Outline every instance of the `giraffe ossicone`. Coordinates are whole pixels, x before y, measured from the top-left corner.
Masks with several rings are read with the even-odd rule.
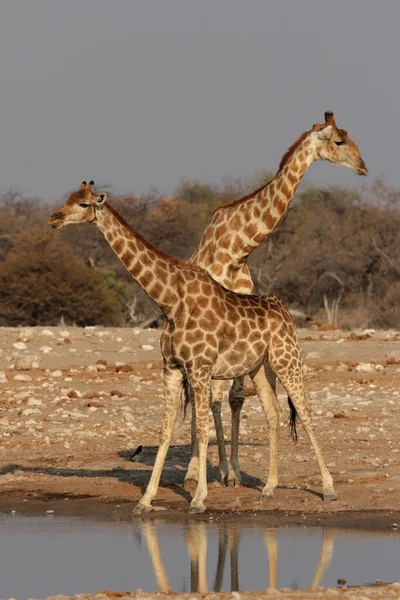
[[[157,492],[161,473],[179,409],[184,376],[193,388],[196,413],[196,434],[199,450],[198,484],[188,512],[196,513],[205,511],[204,501],[207,495],[207,449],[209,433],[209,409],[211,398],[211,379],[239,379],[248,374],[252,379],[269,424],[270,434],[270,462],[267,482],[262,492],[262,498],[271,498],[278,483],[277,466],[277,446],[280,410],[276,397],[265,376],[263,364],[267,356],[272,369],[288,393],[292,409],[292,424],[297,414],[312,444],[321,471],[324,499],[336,499],[332,479],[313,431],[309,406],[304,395],[302,355],[294,324],[286,307],[277,297],[236,294],[224,288],[202,270],[173,259],[155,249],[120,216],[106,201],[106,196],[94,193],[91,187],[80,187],[49,220],[49,225],[54,228],[80,223],[93,223],[100,229],[113,250],[130,274],[158,305],[167,318],[167,324],[161,338],[161,347],[164,363],[164,383],[165,405],[159,448],[149,484],[134,512],[138,513],[152,511],[151,503]],[[97,210],[99,201],[104,210]]]

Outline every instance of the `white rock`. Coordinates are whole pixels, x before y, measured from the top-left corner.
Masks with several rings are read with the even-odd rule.
[[[41,352],[45,354],[47,354],[51,352],[52,350],[52,348],[48,346],[42,346],[40,349]]]
[[[23,342],[17,342],[13,344],[13,347],[18,350],[25,350],[27,347],[25,343]]]
[[[40,410],[36,408],[27,408],[22,411],[22,416],[29,416],[33,414],[41,414],[41,410]]]
[[[60,332],[60,336],[64,338],[70,337],[69,336],[69,331],[67,330],[63,330]]]
[[[7,383],[7,379],[6,374],[4,371],[0,371],[0,383]]]
[[[371,363],[361,363],[354,369],[358,372],[374,372],[375,370],[375,365]]]
[[[28,399],[27,404],[29,406],[39,406],[43,405],[43,404],[42,400],[35,398],[32,397]]]
[[[6,418],[1,418],[0,421],[0,426],[8,426],[9,424],[9,420]]]
[[[143,344],[142,347],[142,349],[146,351],[150,351],[154,349],[154,346],[153,346],[149,344]]]
[[[305,358],[308,359],[318,359],[322,357],[322,356],[319,352],[313,351],[307,353]]]
[[[53,378],[58,378],[62,376],[62,371],[60,370],[56,370],[51,373],[50,374],[49,376]]]
[[[124,413],[123,417],[126,422],[130,422],[134,421],[134,416],[130,413]]]
[[[88,373],[92,373],[97,372],[97,365],[90,365],[86,367],[85,371]]]
[[[42,330],[41,335],[49,337],[54,337],[54,336],[53,332],[47,329],[43,329],[45,330]]]
[[[20,374],[19,375],[15,375],[13,379],[17,381],[32,381],[32,377],[30,375],[26,375]]]
[[[39,366],[40,361],[37,356],[20,356],[16,358],[15,363],[15,369],[18,370],[22,370],[37,369]]]

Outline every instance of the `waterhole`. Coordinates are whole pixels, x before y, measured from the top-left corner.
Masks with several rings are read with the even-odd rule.
[[[267,524],[238,522],[219,524],[196,521],[170,522],[150,519],[122,521],[49,516],[0,515],[0,598],[43,598],[55,594],[71,595],[82,593],[93,593],[107,589],[130,591],[140,588],[147,592],[172,589],[177,592],[261,590],[268,588],[295,588],[336,587],[338,579],[345,579],[348,585],[370,584],[378,580],[389,582],[398,580],[400,571],[400,534],[391,532],[373,532],[333,528],[289,527],[269,528]]]

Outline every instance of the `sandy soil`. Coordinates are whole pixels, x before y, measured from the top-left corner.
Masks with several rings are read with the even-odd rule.
[[[42,512],[53,510],[58,514],[98,514],[129,515],[147,484],[156,453],[163,408],[159,330],[54,327],[50,328],[0,328],[0,511]],[[243,485],[239,488],[225,488],[218,481],[218,456],[213,426],[209,451],[209,480],[208,511],[202,518],[230,519],[242,516],[265,519],[270,523],[311,523],[396,529],[400,521],[400,426],[400,333],[396,331],[341,332],[299,329],[299,333],[305,357],[305,380],[308,397],[314,412],[315,429],[334,480],[339,499],[329,503],[322,503],[319,471],[308,442],[301,428],[298,444],[291,442],[285,423],[281,428],[279,454],[280,486],[271,502],[260,504],[259,499],[268,463],[268,439],[266,421],[249,381],[241,429],[240,457]],[[191,494],[184,490],[182,484],[190,454],[190,414],[177,423],[155,504],[164,517],[186,513]],[[227,440],[231,434],[229,404],[224,404],[223,413]],[[140,445],[144,446],[138,462],[131,462],[132,451]],[[279,388],[279,399],[287,417],[288,413],[285,393]],[[256,596],[241,593],[242,599]]]

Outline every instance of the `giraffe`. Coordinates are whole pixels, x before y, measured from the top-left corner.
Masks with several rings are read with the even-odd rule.
[[[253,283],[247,263],[250,254],[276,227],[288,210],[298,185],[309,166],[317,160],[326,160],[338,165],[350,168],[360,175],[367,175],[368,171],[357,146],[349,137],[345,130],[337,128],[332,110],[326,111],[324,124],[315,124],[311,130],[303,133],[294,143],[284,155],[274,178],[267,184],[248,195],[230,204],[221,206],[215,210],[211,221],[203,233],[199,244],[187,262],[203,269],[227,289],[244,294],[253,292]],[[220,382],[215,382],[213,389],[213,401],[211,405],[215,423],[219,453],[219,466],[222,481],[226,481],[228,485],[239,485],[241,481],[238,454],[238,443],[240,414],[244,400],[244,390],[243,379],[238,379],[233,382],[229,394],[229,400],[232,416],[231,455],[228,463],[225,449],[221,415],[222,390]],[[195,441],[195,412],[192,410],[192,456],[185,478],[186,487],[190,487],[197,479],[198,453]],[[265,368],[269,382],[275,390],[275,377],[266,361]]]
[[[270,435],[270,454],[268,480],[262,491],[262,499],[271,498],[278,483],[277,466],[277,444],[279,420],[281,408],[266,378],[262,366],[267,354],[271,367],[288,394],[291,411],[292,435],[296,434],[296,420],[297,414],[309,437],[321,472],[324,500],[336,499],[333,482],[313,430],[310,416],[311,410],[304,395],[302,355],[294,324],[287,309],[281,300],[274,296],[239,295],[224,288],[202,270],[178,261],[159,252],[125,222],[106,200],[106,194],[95,194],[92,180],[87,187],[85,181],[60,209],[51,215],[48,223],[53,229],[79,223],[92,223],[98,227],[119,259],[131,275],[157,304],[166,317],[167,323],[160,340],[164,364],[164,388],[165,406],[158,451],[150,480],[145,493],[133,511],[137,514],[152,511],[152,501],[155,496],[177,416],[185,379],[189,382],[194,394],[197,423],[196,432],[199,451],[199,475],[196,490],[191,502],[189,512],[198,513],[206,511],[204,501],[207,495],[207,480],[206,465],[209,430],[208,415],[211,398],[211,379],[233,379],[249,374],[252,380],[269,423]]]

